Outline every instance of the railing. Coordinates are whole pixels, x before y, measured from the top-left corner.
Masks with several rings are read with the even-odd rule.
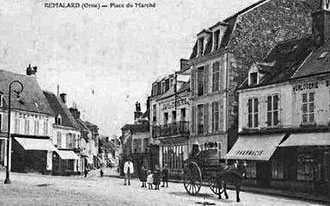
[[[179,122],[175,122],[167,124],[155,126],[152,127],[153,132],[153,138],[157,137],[170,136],[178,135],[183,134],[190,134],[189,129],[189,122],[187,121],[177,121]]]

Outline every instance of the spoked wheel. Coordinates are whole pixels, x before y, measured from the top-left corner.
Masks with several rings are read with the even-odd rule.
[[[214,178],[213,181],[211,181],[209,186],[211,190],[214,194],[218,195],[222,193],[223,193],[224,189],[223,188],[222,181],[219,181],[219,178]]]
[[[190,162],[185,169],[184,172],[183,178],[185,190],[186,190],[188,194],[192,195],[196,195],[200,191],[202,179],[202,176],[201,171],[197,164],[194,162]]]

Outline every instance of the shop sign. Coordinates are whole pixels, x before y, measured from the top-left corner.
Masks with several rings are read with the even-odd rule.
[[[238,150],[236,153],[236,155],[247,156],[261,156],[263,152],[263,150]]]
[[[318,82],[308,82],[299,84],[293,86],[293,90],[294,92],[301,91],[310,90],[316,88],[317,90],[318,86]]]
[[[162,109],[165,110],[171,109],[175,107],[175,106],[177,107],[184,105],[189,105],[189,101],[187,97],[183,98],[182,98],[175,100],[177,101],[171,101],[171,102],[164,103]],[[176,106],[175,103],[175,102],[176,102]]]

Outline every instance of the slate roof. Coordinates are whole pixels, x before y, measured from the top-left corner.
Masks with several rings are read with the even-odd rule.
[[[226,25],[226,30],[222,38],[220,43],[220,47],[216,50],[211,52],[212,48],[212,35],[209,35],[208,40],[205,51],[203,55],[203,56],[207,55],[211,53],[215,53],[226,48],[230,40],[232,32],[233,32],[237,18],[241,15],[250,10],[269,0],[261,0],[257,2],[242,10],[241,10],[227,18],[221,22],[219,22],[209,28],[210,29],[219,24]],[[199,40],[196,40],[190,59],[196,58],[197,56],[197,41]],[[205,30],[206,29],[202,30],[205,31]]]
[[[75,120],[68,108],[62,101],[60,98],[53,93],[52,92],[44,91],[44,94],[48,102],[52,109],[55,116],[60,115],[62,119],[62,125],[64,126],[71,127],[75,129],[80,129],[78,124]]]
[[[240,87],[237,89],[241,89],[255,87],[271,84],[283,82],[289,80],[294,74],[309,55],[310,55],[314,48],[314,45],[311,37],[305,37],[307,38],[288,40],[290,41],[285,41],[278,44],[274,47],[261,63],[256,64],[260,73],[264,75],[260,80],[259,85],[254,85],[248,86],[247,78]]]
[[[5,103],[8,104],[8,95],[9,85],[12,81],[16,80],[20,81],[23,85],[24,89],[20,95],[21,96],[20,100],[12,96],[11,101],[11,108],[20,110],[25,111],[45,114],[49,115],[54,116],[53,112],[44,95],[35,77],[15,73],[3,70],[0,70],[0,90],[3,94]],[[12,94],[13,96],[15,88],[19,88],[17,84],[12,84]]]
[[[315,50],[307,59],[292,77],[293,78],[299,78],[309,76],[326,73],[330,73],[330,40],[328,40],[325,44]],[[323,59],[320,55],[324,55]]]

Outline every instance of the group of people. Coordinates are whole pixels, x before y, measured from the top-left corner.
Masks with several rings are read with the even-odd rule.
[[[159,186],[162,180],[163,185],[161,186],[163,187],[168,187],[168,169],[166,163],[161,171],[158,165],[155,166],[155,170],[153,171],[149,170],[144,166],[142,166],[140,171],[139,172],[139,178],[142,184],[141,187],[150,189],[151,190],[156,189],[154,190],[159,190]],[[134,172],[134,168],[133,163],[131,158],[129,157],[127,161],[125,162],[124,167],[124,172],[125,176],[124,185],[130,185],[131,174],[135,173]]]

